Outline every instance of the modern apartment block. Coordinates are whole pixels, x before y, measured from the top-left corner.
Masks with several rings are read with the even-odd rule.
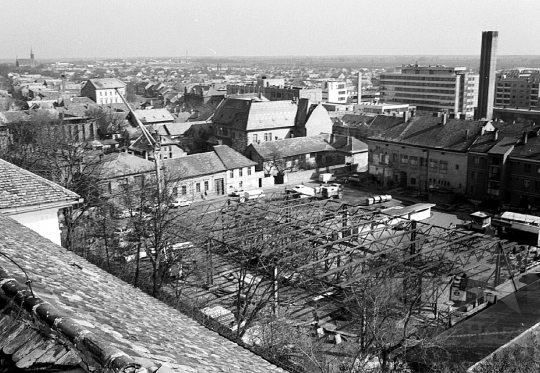
[[[529,69],[519,68],[517,69],[501,71],[497,76],[496,82],[495,103],[496,107],[511,108],[532,109],[539,110],[540,108],[538,97],[540,86],[540,69]]]
[[[387,103],[397,103],[415,105],[419,112],[423,111],[430,112],[440,111],[463,114],[467,117],[473,117],[478,98],[478,75],[470,73],[465,67],[431,66],[420,66],[415,64],[401,66],[401,72],[393,73],[381,73],[380,78],[381,101]]]

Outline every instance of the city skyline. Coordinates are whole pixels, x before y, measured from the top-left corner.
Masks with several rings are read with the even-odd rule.
[[[463,0],[401,2],[397,0],[374,2],[346,0],[332,6],[323,0],[258,2],[243,0],[233,0],[225,2],[188,0],[184,1],[161,0],[153,4],[139,0],[112,3],[102,0],[90,0],[83,3],[64,0],[41,0],[22,3],[14,0],[7,0],[3,5],[5,17],[0,37],[3,47],[0,53],[1,61],[27,57],[32,46],[37,59],[86,58],[119,58],[171,56],[231,57],[236,56],[307,56],[386,55],[477,55],[481,44],[481,32],[487,30],[499,31],[499,55],[540,55],[540,44],[532,27],[535,13],[525,11],[535,5],[531,0],[523,0],[510,7],[501,0],[467,2]],[[520,18],[520,27],[516,27],[512,21]]]

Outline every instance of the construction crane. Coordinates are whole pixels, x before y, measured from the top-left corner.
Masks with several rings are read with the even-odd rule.
[[[148,130],[140,120],[136,113],[131,107],[125,98],[120,92],[117,87],[115,89],[117,93],[127,107],[132,116],[148,142],[153,148],[154,152],[154,160],[156,176],[157,185],[158,201],[161,196],[162,192],[163,181],[161,169],[161,145],[159,139],[159,135],[156,140],[154,137]]]

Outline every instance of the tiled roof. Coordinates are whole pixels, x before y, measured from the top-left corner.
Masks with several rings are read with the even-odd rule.
[[[355,126],[368,124],[374,120],[376,118],[373,116],[362,115],[356,114],[346,114],[340,119],[343,123],[343,125],[351,126]]]
[[[278,101],[260,102],[231,98],[224,101],[216,111],[213,117],[213,122],[228,126],[229,128],[233,128],[244,131],[290,127],[294,126],[298,106],[290,101]]]
[[[0,209],[8,209],[22,207],[38,206],[44,204],[65,202],[68,204],[72,203],[80,198],[77,194],[66,189],[57,184],[14,165],[1,159],[0,160]]]
[[[106,179],[148,172],[153,172],[155,169],[154,163],[139,157],[125,153],[109,153],[111,154],[104,155],[101,162],[102,165],[100,175],[101,179]]]
[[[382,132],[368,136],[370,140],[376,140],[396,142],[406,145],[419,146],[442,149],[457,151],[466,151],[474,141],[475,137],[480,131],[485,122],[454,119],[448,119],[445,125],[440,124],[442,119],[438,117],[421,117],[417,116],[406,122],[400,119],[403,123],[394,126]],[[373,126],[377,122],[378,117],[371,125]],[[467,137],[467,129],[470,133]]]
[[[226,145],[214,145],[214,151],[218,156],[228,170],[256,165],[256,162],[254,162],[244,156]]]
[[[501,138],[498,142],[496,142],[493,146],[488,152],[490,154],[497,154],[501,155],[505,154],[510,151],[514,147],[518,140],[518,138],[510,136],[509,136]]]
[[[540,160],[540,137],[535,137],[533,138],[529,138],[526,144],[521,143],[521,144],[515,146],[509,157],[513,157],[522,158],[533,160]]]
[[[32,281],[32,287],[36,299],[28,292],[23,291],[25,279],[20,270],[11,262],[0,258],[0,266],[7,272],[8,276],[0,270],[0,290],[22,305],[34,323],[45,324],[73,343],[78,351],[89,351],[98,362],[109,366],[108,371],[122,371],[129,366],[136,368],[139,362],[153,372],[162,364],[170,369],[165,371],[197,373],[210,372],[252,373],[283,372],[285,371],[200,325],[185,315],[100,269],[73,253],[52,243],[8,217],[0,216],[0,250],[25,269]],[[99,368],[91,365],[94,370]]]
[[[163,162],[164,167],[171,172],[171,174],[180,179],[187,179],[226,171],[227,169],[221,160],[215,152],[208,152],[204,153],[195,154],[182,157],[165,160]]]
[[[301,137],[292,138],[268,142],[263,142],[259,144],[255,143],[251,144],[258,154],[262,156],[263,159],[268,160],[275,158],[280,158],[289,157],[311,153],[335,150],[325,139],[322,135],[321,136]]]

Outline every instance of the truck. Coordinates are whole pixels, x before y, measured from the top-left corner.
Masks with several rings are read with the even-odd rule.
[[[335,178],[333,174],[331,173],[323,173],[319,175],[319,181],[322,183],[327,183],[335,180]]]
[[[297,185],[290,189],[287,189],[286,193],[290,195],[294,198],[322,198],[326,199],[331,198],[343,198],[343,186],[340,184],[334,183],[327,185],[323,185],[320,187],[315,188],[303,185]]]

